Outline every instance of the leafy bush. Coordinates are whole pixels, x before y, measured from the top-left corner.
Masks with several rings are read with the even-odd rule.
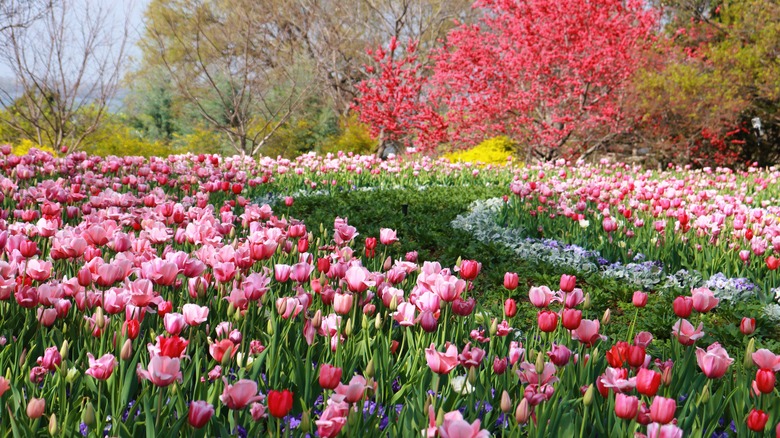
[[[325,140],[320,147],[320,153],[335,153],[342,151],[346,153],[351,152],[358,154],[368,154],[373,153],[378,143],[371,137],[368,126],[358,120],[357,115],[353,113],[339,121],[339,126],[340,130],[339,134]]]

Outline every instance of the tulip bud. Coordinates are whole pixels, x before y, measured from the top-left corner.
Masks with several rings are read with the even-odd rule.
[[[590,309],[591,305],[591,298],[589,293],[586,293],[585,296],[584,301],[582,306],[583,310],[587,310]]]
[[[397,297],[396,295],[393,295],[390,302],[389,309],[392,311],[396,311],[398,306],[398,302]]]
[[[227,314],[227,315],[229,318],[233,316],[236,310],[235,306],[231,303],[228,305]]]
[[[745,354],[744,359],[744,367],[749,368],[753,366],[752,354],[755,352],[755,338],[751,338],[748,343]]]
[[[131,359],[133,354],[132,343],[130,339],[126,339],[124,343],[120,352],[120,357],[123,361],[127,361]]]
[[[269,317],[267,324],[266,333],[271,336],[275,335],[274,334],[274,327],[271,319]]]
[[[491,324],[489,330],[490,335],[493,336],[497,333],[497,327],[498,323],[497,322],[497,318],[493,318],[491,322]]]
[[[82,422],[90,426],[94,426],[96,423],[96,418],[94,408],[91,402],[88,401],[82,413]]]
[[[67,340],[64,340],[59,352],[63,361],[65,361],[67,358],[69,350],[69,344]]]
[[[436,425],[439,426],[442,424],[443,424],[444,419],[444,415],[445,413],[443,407],[440,407],[437,414],[436,421]]]
[[[468,382],[472,385],[476,385],[477,378],[476,367],[470,367],[468,373]]]
[[[376,318],[375,316],[374,326],[376,330],[380,330],[382,326],[382,321],[381,314],[377,313]]]
[[[368,363],[364,371],[365,376],[370,378],[374,376],[374,371],[375,373],[374,366],[374,359],[372,358]]]
[[[69,369],[68,369],[66,377],[66,382],[72,384],[78,376],[79,375],[79,371],[74,367]]]
[[[58,431],[58,427],[56,415],[57,414],[53,413],[52,414],[49,419],[48,431],[50,435],[54,436],[56,435]]]
[[[301,422],[298,428],[303,434],[307,434],[310,431],[311,427],[311,418],[310,414],[308,410],[302,412]]]
[[[346,336],[350,336],[352,333],[353,324],[351,318],[350,318],[346,321],[344,329],[344,335]]]
[[[317,329],[321,327],[322,321],[322,312],[319,308],[315,313],[311,321],[313,328]]]
[[[585,406],[589,406],[593,403],[594,393],[594,385],[590,384],[583,397],[583,402]]]
[[[515,414],[515,418],[518,424],[525,424],[530,417],[531,413],[529,404],[526,398],[522,398],[516,409]]]
[[[545,361],[544,356],[542,352],[539,352],[537,355],[535,365],[535,369],[537,374],[541,375],[544,371],[545,365]]]
[[[709,401],[710,397],[709,384],[708,382],[703,388],[700,393],[698,401],[698,404],[705,404]]]
[[[19,366],[22,367],[23,367],[26,361],[27,352],[27,348],[24,348],[20,356],[19,361]]]
[[[221,362],[221,366],[224,368],[229,368],[229,365],[232,358],[232,354],[235,347],[236,346],[229,346],[225,351],[222,358]]]
[[[369,323],[368,318],[366,314],[362,314],[361,323],[361,327],[363,330],[367,330],[369,326]]]
[[[507,391],[505,389],[502,393],[500,404],[501,411],[506,414],[507,413],[508,413],[511,408],[511,400],[509,395]]]
[[[610,320],[610,310],[608,307],[605,311],[601,320],[601,324],[604,326],[608,324]]]
[[[458,266],[456,267],[460,268],[462,261],[462,257],[461,259],[460,255],[456,261],[455,266]]]
[[[98,328],[103,329],[105,325],[104,315],[103,308],[98,306],[94,314],[95,322]]]
[[[392,259],[389,255],[385,260],[383,264],[383,270],[386,271],[390,270],[392,266]]]

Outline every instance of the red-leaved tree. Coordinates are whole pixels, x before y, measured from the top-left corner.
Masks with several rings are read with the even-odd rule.
[[[413,144],[428,149],[433,148],[446,137],[446,127],[441,116],[430,103],[424,90],[427,80],[416,52],[417,47],[416,42],[409,42],[404,50],[400,49],[397,40],[393,37],[386,51],[381,47],[374,51],[368,51],[377,66],[366,66],[366,70],[370,77],[356,86],[360,94],[352,107],[358,111],[360,121],[369,125],[373,137],[385,141],[400,141],[408,146]]]
[[[483,9],[484,14],[478,25],[462,26],[449,33],[445,48],[439,53],[431,80],[433,97],[448,109],[447,118],[454,140],[467,140],[497,133],[506,134],[525,145],[537,158],[550,159],[562,152],[577,153],[601,143],[630,126],[621,111],[621,88],[639,66],[642,51],[651,40],[658,15],[638,0],[573,0],[552,2],[547,0],[479,0],[474,5]],[[575,146],[567,151],[560,150],[570,142]]]
[[[374,76],[359,87],[362,94],[356,104],[362,120],[371,124],[376,132],[406,134],[413,131],[419,147],[430,148],[438,141],[449,141],[455,145],[469,145],[493,135],[506,134],[526,147],[530,154],[541,159],[551,159],[559,155],[576,155],[602,144],[631,126],[622,111],[623,86],[640,65],[642,51],[652,40],[658,14],[639,0],[571,0],[555,2],[547,0],[478,0],[473,6],[481,10],[481,17],[476,24],[464,24],[449,32],[443,48],[434,53],[433,66],[426,78],[414,56],[394,60],[381,53],[374,57],[379,65]],[[435,111],[441,118],[432,117]]]

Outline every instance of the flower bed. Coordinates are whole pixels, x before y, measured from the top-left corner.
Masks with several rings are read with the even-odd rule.
[[[475,289],[485,274],[478,260],[466,259],[447,266],[402,249],[404,236],[387,227],[365,232],[340,216],[326,225],[286,215],[296,202],[292,197],[276,207],[249,202],[268,194],[317,189],[326,180],[334,187],[408,187],[510,181],[512,169],[478,170],[427,161],[387,163],[360,157],[305,157],[295,162],[200,156],[174,156],[166,159],[100,158],[77,154],[57,159],[34,151],[23,157],[2,157],[0,240],[0,383],[0,433],[13,436],[265,436],[364,436],[369,433],[384,436],[630,436],[636,432],[654,436],[730,434],[731,424],[739,436],[772,428],[780,419],[774,373],[780,369],[777,344],[762,336],[762,326],[745,314],[734,339],[721,346],[711,336],[726,297],[706,288],[684,288],[683,293],[649,294],[638,291],[627,301],[604,307],[596,289],[568,274],[554,284],[535,284],[520,298],[520,276],[507,271],[500,289],[506,297],[498,307]],[[591,266],[593,253],[546,241],[534,241],[529,254],[555,254],[564,262],[570,253],[579,257],[562,269]],[[665,323],[665,339],[639,329],[651,315]],[[716,277],[715,286],[742,287]],[[628,324],[614,324],[612,312],[619,315]],[[659,310],[662,297],[674,303]],[[534,323],[525,322],[531,308]]]

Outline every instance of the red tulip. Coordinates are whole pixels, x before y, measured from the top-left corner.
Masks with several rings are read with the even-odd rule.
[[[657,392],[661,383],[662,374],[646,368],[641,368],[637,374],[636,379],[636,388],[638,393],[648,396],[654,396]]]
[[[552,332],[556,329],[558,320],[558,314],[550,310],[545,310],[538,313],[538,325],[541,331],[546,332]]]
[[[630,396],[617,392],[615,402],[615,413],[620,418],[628,420],[632,420],[637,414],[639,402],[638,398],[634,396]]]
[[[319,382],[320,386],[324,389],[335,389],[339,385],[342,374],[342,369],[328,364],[321,364],[319,374]]]
[[[467,280],[474,280],[479,273],[481,269],[481,263],[474,260],[462,260],[460,267],[460,275],[462,279]]]
[[[769,394],[773,392],[776,382],[776,377],[774,371],[767,369],[759,369],[756,374],[755,383],[756,388],[762,393]]]
[[[494,359],[493,366],[493,370],[495,374],[500,375],[504,373],[506,371],[508,363],[507,358],[499,358],[497,355]]]
[[[674,312],[677,316],[681,318],[685,318],[689,317],[693,309],[693,298],[686,296],[679,296],[673,300],[673,308]]]
[[[576,330],[580,326],[582,319],[582,313],[580,310],[569,308],[565,308],[567,309],[563,309],[562,316],[562,323],[563,327],[569,330]]]
[[[644,364],[646,355],[646,351],[644,347],[633,345],[628,348],[626,360],[631,367],[638,368]]]
[[[755,330],[755,318],[743,317],[740,324],[740,330],[744,335],[748,335],[752,334]]]
[[[576,285],[576,277],[572,275],[562,274],[560,280],[560,290],[564,292],[569,293],[573,291]]]
[[[635,307],[641,308],[645,307],[646,304],[648,299],[648,295],[647,294],[640,291],[635,291],[632,298],[632,302]]]
[[[504,287],[509,290],[515,290],[518,286],[519,281],[519,277],[517,273],[510,272],[506,272],[504,278]]]
[[[330,259],[328,258],[318,258],[317,261],[317,270],[321,273],[327,274],[330,269]]]
[[[516,315],[517,311],[517,306],[515,300],[511,298],[509,298],[505,300],[504,305],[504,312],[507,317],[510,318]]]
[[[761,410],[756,410],[754,407],[750,412],[747,418],[747,425],[750,430],[757,432],[762,432],[765,427],[769,417],[765,412]]]
[[[606,353],[606,357],[607,361],[611,367],[615,368],[619,368],[623,366],[623,362],[627,359],[628,354],[629,344],[624,341],[620,341],[611,347]]]
[[[199,401],[192,401],[189,406],[188,417],[188,421],[191,426],[197,429],[204,427],[214,414],[214,407],[206,401],[201,400]]]
[[[766,258],[766,264],[768,269],[773,271],[778,269],[779,266],[780,268],[780,258],[778,258],[774,256],[770,256]]]
[[[293,393],[286,389],[282,391],[270,390],[267,397],[268,410],[274,417],[281,418],[286,416],[292,408],[293,402]]]

